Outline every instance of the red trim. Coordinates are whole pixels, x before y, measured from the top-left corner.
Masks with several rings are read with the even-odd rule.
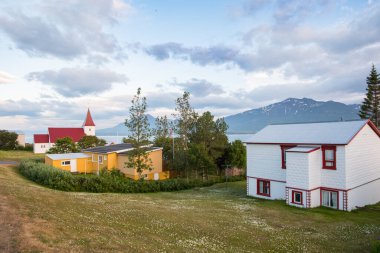
[[[270,181],[266,180],[263,180],[257,179],[257,195],[266,196],[266,197],[270,197]],[[264,183],[263,184],[263,189],[268,189],[269,194],[265,193],[261,193],[260,190],[260,182]]]
[[[310,153],[320,149],[320,147],[317,147],[313,149],[306,152],[302,151],[297,151],[287,150],[286,152],[302,153]]]
[[[294,191],[293,189],[292,194],[292,202],[291,202],[292,204],[303,205],[303,192],[299,191]],[[301,202],[295,202],[295,194],[300,194],[301,196]]]
[[[291,145],[295,146],[300,145],[326,145],[343,146],[348,144],[340,143],[270,143],[264,142],[266,143],[260,142],[245,142],[243,143],[250,144],[260,144],[277,145]]]
[[[320,206],[322,206],[322,191],[335,192],[337,193],[337,208],[335,209],[339,210],[339,194],[340,190],[336,189],[326,188],[321,187],[320,190]]]
[[[285,155],[286,150],[297,146],[293,145],[280,145],[281,147],[281,153],[282,165],[282,169],[286,169],[286,162],[285,158],[286,154]]]
[[[322,168],[325,169],[336,170],[336,146],[324,145],[322,147]],[[334,153],[334,159],[333,161],[329,161],[325,159],[325,151],[327,150],[332,150]],[[327,163],[333,163],[333,165],[329,166],[328,167]]]
[[[307,189],[298,188],[290,187],[286,187],[286,188],[294,190],[305,191],[309,191],[309,192],[320,189],[320,187],[317,187],[309,190]]]
[[[260,178],[256,177],[247,176],[247,178],[258,179],[258,180],[271,181],[275,182],[286,183],[286,181],[276,180],[268,179],[264,178]]]

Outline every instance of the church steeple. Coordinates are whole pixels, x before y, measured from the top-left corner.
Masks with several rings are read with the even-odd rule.
[[[89,136],[95,136],[95,124],[93,120],[89,109],[88,109],[86,117],[82,127],[83,127],[85,134]]]
[[[95,124],[92,118],[89,108],[88,109],[85,121],[84,120],[83,126],[95,126]]]

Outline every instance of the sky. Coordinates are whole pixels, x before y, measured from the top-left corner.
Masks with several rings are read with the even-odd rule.
[[[98,129],[113,126],[127,119],[132,97],[140,86],[148,104],[148,113],[154,116],[173,115],[175,106],[175,100],[188,90],[191,95],[191,104],[199,113],[209,111],[218,117],[226,116],[284,100],[290,97],[302,98],[306,97],[324,101],[333,100],[349,104],[362,102],[366,86],[365,80],[373,63],[379,70],[380,52],[380,1],[316,0],[191,0],[135,0],[2,0],[0,7],[0,129],[46,132],[48,127],[80,127],[89,107]]]

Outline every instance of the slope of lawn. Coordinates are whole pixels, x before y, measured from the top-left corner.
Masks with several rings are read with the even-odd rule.
[[[4,160],[11,161],[19,161],[25,158],[42,158],[46,155],[44,154],[34,154],[34,153],[30,151],[12,150],[7,151],[1,150],[0,151],[0,161]]]
[[[103,252],[107,251],[126,252],[281,252],[370,252],[380,243],[380,204],[364,208],[350,213],[321,208],[306,210],[287,206],[281,201],[266,201],[245,197],[246,186],[244,182],[218,184],[211,187],[201,188],[179,192],[139,194],[106,194],[62,192],[42,187],[25,179],[13,167],[1,167],[0,172],[0,252],[71,252]]]

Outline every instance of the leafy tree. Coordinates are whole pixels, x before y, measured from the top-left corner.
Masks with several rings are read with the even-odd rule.
[[[210,159],[213,163],[213,168],[215,168],[219,158],[222,157],[228,144],[228,139],[226,133],[228,127],[223,118],[214,121],[214,116],[209,112],[204,112],[197,120],[193,131],[190,136],[190,141],[195,144],[201,145]],[[219,165],[219,171],[221,168]]]
[[[228,158],[227,163],[235,167],[239,168],[246,169],[246,148],[240,140],[236,140],[230,144],[229,145],[227,151],[228,155],[227,156]]]
[[[193,129],[197,119],[197,115],[193,109],[190,104],[190,92],[184,92],[183,96],[175,100],[176,105],[175,109],[177,113],[173,115],[176,117],[175,130],[179,137],[179,143],[176,143],[176,147],[175,156],[176,158],[174,162],[175,166],[178,171],[184,168],[187,179],[189,177],[188,164],[188,147],[190,135]]]
[[[77,152],[79,151],[77,146],[70,137],[63,137],[65,138],[58,139],[56,140],[55,145],[48,150],[47,153],[51,154],[55,154],[70,153]]]
[[[214,168],[215,164],[212,158],[208,153],[204,145],[197,144],[192,142],[189,146],[189,158],[190,164],[195,170],[195,175],[198,179],[199,169],[203,170],[202,171],[203,180],[204,179],[208,179],[208,172],[209,168]]]
[[[156,136],[154,143],[155,146],[164,148],[163,149],[163,165],[165,169],[169,168],[172,169],[173,167],[173,151],[172,138],[166,137],[161,137],[157,138]]]
[[[374,65],[372,65],[372,67],[371,71],[369,75],[366,79],[367,86],[366,90],[367,92],[359,112],[359,116],[363,119],[371,119],[371,120],[378,128],[380,125],[380,80],[379,75],[378,75]]]
[[[157,139],[162,138],[166,138],[170,136],[171,130],[170,121],[169,123],[168,119],[166,115],[162,117],[157,117],[155,121],[156,128],[155,131],[155,138]]]
[[[7,150],[9,150],[16,149],[18,145],[17,140],[18,135],[14,132],[10,132],[5,130],[0,130],[0,149]]]
[[[129,110],[129,118],[125,120],[125,124],[129,130],[128,140],[129,139],[134,148],[133,150],[129,152],[128,161],[125,165],[130,168],[135,168],[141,178],[142,173],[146,170],[151,170],[152,162],[149,155],[146,151],[146,144],[149,143],[149,139],[151,135],[148,119],[146,113],[147,106],[146,97],[141,97],[141,88],[138,88],[137,93],[132,100],[132,105]]]
[[[85,135],[79,140],[78,145],[79,149],[85,149],[100,146],[104,146],[106,145],[106,141],[103,139],[99,138],[95,136],[91,136]]]

